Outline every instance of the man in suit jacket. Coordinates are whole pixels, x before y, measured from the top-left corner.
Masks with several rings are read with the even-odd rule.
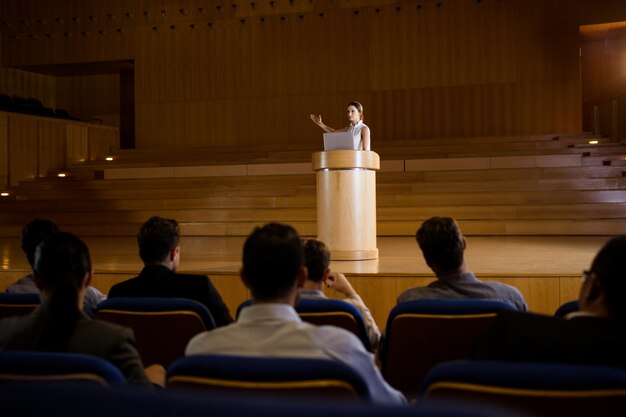
[[[583,272],[583,281],[579,297],[579,311],[569,314],[566,318],[509,312],[500,313],[489,330],[479,339],[474,349],[473,357],[477,359],[593,364],[626,367],[626,266],[624,255],[626,251],[626,237],[617,237],[610,240],[595,257],[589,270]]]
[[[180,257],[180,233],[178,224],[175,220],[154,216],[146,221],[141,228],[138,235],[138,240],[140,256],[145,266],[138,276],[117,284],[110,289],[108,297],[171,297],[192,299],[200,302],[208,308],[218,327],[228,324],[233,321],[228,309],[218,292],[206,275],[177,274]]]

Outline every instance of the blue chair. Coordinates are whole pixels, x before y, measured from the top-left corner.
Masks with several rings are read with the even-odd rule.
[[[15,385],[2,388],[2,416],[13,416],[84,417],[87,409],[92,416],[139,417],[224,417],[241,416],[264,417],[408,417],[513,417],[513,415],[500,412],[496,413],[481,407],[463,408],[447,405],[387,406],[363,403],[338,403],[316,399],[308,401],[284,399],[280,401],[243,395],[232,397],[183,392],[165,389],[156,395],[145,390],[115,388],[111,389],[89,386],[52,386],[34,385]]]
[[[0,293],[0,319],[13,316],[24,315],[30,314],[40,303],[40,296],[36,293]]]
[[[563,304],[555,311],[554,316],[556,317],[560,317],[562,318],[571,313],[579,310],[578,301],[576,300],[572,300],[574,301],[570,301]]]
[[[422,379],[433,366],[445,361],[469,358],[471,349],[477,337],[484,332],[495,317],[498,311],[515,310],[513,306],[505,302],[477,299],[425,299],[400,303],[392,309],[389,316],[380,349],[380,355],[383,376],[392,386],[401,391],[410,398],[416,395]]]
[[[262,394],[263,396],[294,397],[318,396],[327,398],[369,401],[369,396],[366,383],[358,373],[347,365],[335,361],[323,359],[263,357],[219,355],[192,355],[177,360],[168,368],[166,386],[171,387],[200,388],[215,394],[234,393]]]
[[[186,346],[190,339],[202,331],[215,329],[215,323],[206,306],[194,300],[187,299],[171,298],[116,297],[105,300],[98,305],[96,318],[132,328],[135,336],[138,350],[144,365],[160,364],[166,367],[177,358],[184,356]]]
[[[623,416],[626,409],[626,370],[594,365],[573,365],[567,364],[482,361],[461,361],[441,364],[430,371],[424,380],[420,393],[421,401],[461,401],[466,403],[495,406],[526,413],[535,416],[550,416],[561,415],[570,417],[596,415],[609,416]]]
[[[2,351],[0,355],[0,386],[26,382],[31,383],[37,382],[54,383],[78,383],[104,386],[125,385],[126,381],[120,370],[111,363],[99,357],[83,354],[53,352]]]
[[[371,351],[372,347],[368,335],[363,318],[359,310],[353,305],[344,301],[335,299],[301,299],[295,307],[298,314],[303,321],[317,325],[331,325],[343,328],[355,334],[362,342],[367,350]],[[237,312],[238,317],[242,309],[252,304],[252,300],[247,300],[239,305]]]

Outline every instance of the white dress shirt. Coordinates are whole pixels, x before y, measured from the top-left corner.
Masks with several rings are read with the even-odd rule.
[[[332,326],[317,326],[303,322],[291,305],[274,303],[252,304],[241,311],[237,322],[226,326],[199,334],[190,341],[186,349],[186,355],[201,354],[211,354],[328,359],[339,361],[350,366],[361,375],[367,384],[371,399],[376,403],[393,404],[402,404],[407,402],[402,394],[388,385],[377,368],[373,354],[366,351],[361,341],[353,334],[343,329]]]

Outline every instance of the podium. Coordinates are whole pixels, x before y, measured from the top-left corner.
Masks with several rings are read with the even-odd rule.
[[[317,180],[317,238],[325,243],[331,251],[332,260],[365,260],[378,258],[376,219],[376,171],[380,169],[380,157],[373,151],[335,150],[313,153],[312,164]]]

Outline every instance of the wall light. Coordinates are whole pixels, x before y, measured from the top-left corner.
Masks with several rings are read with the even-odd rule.
[[[109,156],[104,159],[107,161],[112,161],[115,159],[111,156]]]
[[[0,195],[2,197],[7,197],[11,194],[8,192],[1,192]]]
[[[67,177],[67,174],[63,172],[59,173],[58,172],[57,176],[62,178]]]

